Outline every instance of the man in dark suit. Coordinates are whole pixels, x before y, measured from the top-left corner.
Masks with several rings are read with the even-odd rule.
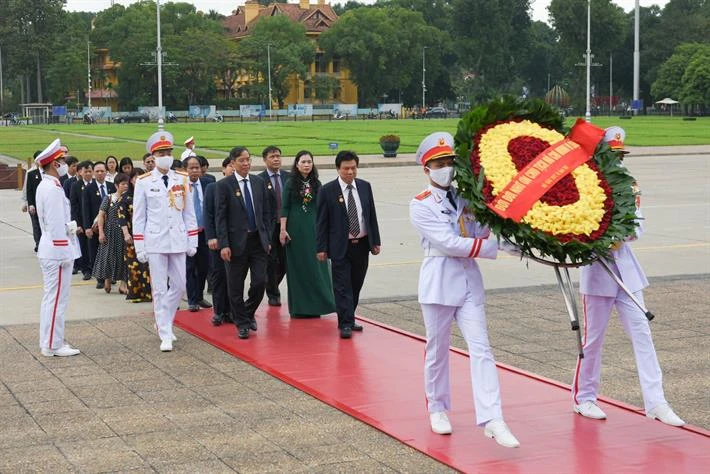
[[[269,198],[274,218],[273,226],[274,230],[271,237],[271,251],[268,256],[267,267],[267,277],[266,292],[269,306],[281,306],[279,286],[286,273],[286,262],[285,249],[279,242],[280,227],[279,223],[280,217],[283,191],[284,185],[289,177],[290,173],[281,169],[281,150],[277,147],[272,145],[265,148],[261,154],[267,169],[258,175],[265,181],[269,192]]]
[[[342,151],[337,154],[335,162],[339,177],[323,186],[317,198],[317,258],[321,261],[331,258],[333,288],[338,318],[338,327],[341,339],[349,339],[354,331],[362,331],[362,326],[355,323],[355,312],[368,267],[370,251],[373,255],[379,255],[381,243],[373,195],[369,182],[356,178],[359,158],[353,151]]]
[[[201,176],[200,160],[195,156],[188,156],[182,163],[188,174],[192,193],[198,231],[198,242],[196,255],[186,257],[186,287],[188,302],[188,311],[196,312],[203,308],[211,308],[212,304],[204,299],[204,289],[209,267],[209,251],[204,231],[205,221],[203,213],[206,187],[211,182]]]
[[[238,328],[239,339],[248,339],[250,330],[257,331],[255,312],[261,302],[265,291],[267,257],[270,247],[273,220],[265,182],[259,177],[249,173],[251,165],[251,157],[248,150],[242,147],[235,147],[230,152],[231,163],[235,171],[234,177],[225,178],[217,183],[215,207],[216,217],[216,228],[221,258],[227,264],[228,285],[233,318]],[[244,301],[244,281],[249,270],[251,280],[247,302]]]
[[[94,263],[98,248],[98,232],[96,220],[102,200],[108,195],[116,191],[114,184],[105,180],[106,174],[106,164],[100,160],[94,163],[93,169],[94,179],[86,186],[82,192],[82,226],[87,239],[89,262],[89,266],[93,270]],[[102,289],[104,286],[104,280],[97,279],[96,289]]]
[[[212,324],[218,326],[224,323],[233,323],[232,315],[227,287],[227,279],[226,266],[220,256],[220,250],[216,230],[215,200],[216,182],[207,184],[205,189],[204,206],[203,214],[204,218],[204,234],[209,250],[209,263],[208,280],[212,291],[213,313]],[[232,176],[234,172],[230,158],[226,157],[222,163],[222,172],[226,179]]]
[[[93,163],[87,160],[78,164],[74,182],[67,181],[64,188],[66,193],[69,184],[69,197],[71,212],[71,217],[77,224],[77,234],[82,256],[75,260],[74,267],[74,271],[82,271],[84,281],[91,279],[92,268],[89,266],[88,247],[87,240],[83,228],[82,205],[83,189],[92,181],[93,173]]]
[[[42,176],[40,168],[34,168],[27,172],[25,181],[27,205],[27,211],[30,216],[32,226],[33,238],[35,243],[34,252],[37,252],[37,247],[41,238],[41,229],[36,211],[36,196],[37,188],[42,181]],[[39,150],[34,153],[33,158],[34,159],[42,152]]]
[[[69,198],[69,194],[72,183],[76,181],[77,178],[76,175],[78,168],[78,159],[73,156],[65,156],[65,162],[68,167],[68,171],[66,175],[60,177],[60,183],[64,190],[66,197]]]
[[[196,155],[200,162],[201,172],[201,176],[209,182],[207,183],[213,183],[217,181],[214,175],[209,174],[209,161],[205,157],[201,155]]]

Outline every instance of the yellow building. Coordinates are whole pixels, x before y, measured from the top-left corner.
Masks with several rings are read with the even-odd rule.
[[[228,36],[237,41],[249,36],[251,29],[261,18],[279,15],[285,15],[293,21],[305,25],[307,36],[317,43],[319,35],[331,27],[338,17],[334,10],[322,0],[317,0],[317,4],[311,4],[309,0],[299,0],[299,4],[278,3],[262,6],[255,0],[247,0],[244,6],[238,7],[232,14],[222,21]],[[358,102],[357,86],[351,81],[348,69],[342,66],[337,58],[327,62],[323,51],[317,48],[314,62],[310,64],[308,76],[304,78],[293,76],[290,80],[289,94],[284,102],[288,104],[306,104],[320,102],[313,87],[319,76],[336,78],[338,85],[334,90],[332,96],[324,102],[355,104]],[[245,74],[239,77],[234,86],[235,89],[255,81],[253,76]],[[274,100],[272,107],[277,109],[278,103]]]
[[[96,48],[90,60],[92,89],[90,94],[92,107],[111,107],[112,111],[118,111],[118,86],[117,71],[120,67],[120,63],[116,63],[111,59],[107,48]]]

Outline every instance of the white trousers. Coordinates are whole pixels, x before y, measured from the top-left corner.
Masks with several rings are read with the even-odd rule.
[[[649,322],[642,311],[637,307],[626,293],[620,289],[616,297],[583,295],[584,317],[584,358],[578,359],[572,386],[572,396],[575,404],[580,404],[586,401],[596,401],[600,380],[603,342],[613,306],[616,306],[623,329],[631,341],[635,357],[646,413],[666,402],[662,385],[662,375],[652,339]],[[643,295],[641,290],[633,294],[643,305]]]
[[[63,262],[59,260],[47,259],[38,259],[43,273],[44,292],[41,304],[39,336],[40,349],[60,349],[64,344],[64,333],[65,315],[69,299],[73,261]]]
[[[154,314],[160,340],[171,340],[173,336],[173,321],[181,299],[186,290],[186,253],[147,253],[150,271]],[[168,279],[170,286],[168,290]]]
[[[477,305],[468,300],[460,307],[431,304],[421,304],[426,331],[425,365],[424,369],[425,391],[429,413],[451,410],[451,394],[449,375],[449,364],[451,329],[452,321],[456,321],[467,344],[470,358],[470,368],[477,425],[483,425],[493,419],[502,418],[500,391],[497,370],[488,339],[484,305]]]

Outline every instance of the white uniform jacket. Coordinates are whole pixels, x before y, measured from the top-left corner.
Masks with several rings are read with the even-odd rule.
[[[157,253],[184,253],[190,248],[196,248],[198,244],[198,231],[195,214],[192,192],[187,173],[171,170],[167,173],[168,179],[168,185],[166,189],[162,174],[157,168],[150,172],[140,176],[135,185],[133,204],[133,223],[134,243],[136,252]]]
[[[493,238],[489,239],[490,233],[489,229],[479,224],[468,210],[466,200],[456,196],[457,210],[453,208],[446,196],[446,192],[430,185],[427,189],[415,197],[410,203],[410,217],[412,224],[419,233],[424,254],[424,258],[420,271],[418,299],[421,304],[438,304],[450,306],[463,306],[467,292],[473,293],[475,304],[483,304],[485,300],[482,278],[475,258],[496,258],[498,249],[497,239]]]
[[[636,214],[640,224],[636,228],[636,234],[626,239],[618,249],[612,251],[613,261],[606,261],[632,293],[642,290],[649,285],[648,281],[628,242],[635,240],[643,234],[642,216],[640,211],[637,207]],[[620,288],[599,262],[594,263],[580,268],[580,293],[586,295],[613,297],[617,296]]]
[[[68,225],[71,221],[71,212],[70,203],[65,194],[59,180],[51,176],[44,174],[42,180],[38,186],[36,196],[36,209],[42,234],[37,251],[38,258],[64,261],[73,260],[81,256],[81,251],[75,233],[69,231]]]

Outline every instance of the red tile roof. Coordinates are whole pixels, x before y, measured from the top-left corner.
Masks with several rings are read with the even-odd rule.
[[[246,24],[245,7],[240,7],[231,15],[225,18],[222,23],[227,33],[230,37],[237,38],[248,36],[250,31],[256,23],[262,18],[270,16],[285,15],[289,17],[292,21],[303,24],[305,26],[307,33],[319,33],[328,29],[339,18],[330,5],[310,5],[310,9],[302,9],[299,4],[293,4],[275,3],[264,7],[260,6],[259,11],[256,17]]]

